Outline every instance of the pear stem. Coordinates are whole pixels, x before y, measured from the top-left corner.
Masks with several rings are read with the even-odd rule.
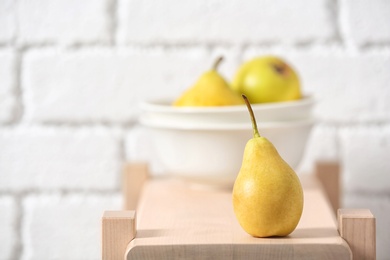
[[[251,121],[252,122],[253,134],[254,138],[259,137],[261,137],[260,136],[257,125],[253,110],[249,101],[247,97],[243,94],[242,95],[242,96],[248,109],[250,115]]]
[[[213,70],[217,70],[218,67],[221,62],[222,62],[223,58],[222,56],[219,56],[215,61],[212,67]]]

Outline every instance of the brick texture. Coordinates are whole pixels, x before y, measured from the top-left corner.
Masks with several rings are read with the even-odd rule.
[[[345,128],[340,131],[340,141],[341,159],[343,163],[344,173],[344,188],[346,191],[365,192],[370,192],[376,194],[387,194],[390,189],[389,175],[390,169],[390,163],[389,159],[390,149],[390,127],[367,127],[363,128]]]
[[[317,124],[313,129],[307,142],[306,149],[299,168],[297,172],[304,173],[312,173],[315,168],[315,163],[318,161],[339,161],[339,155],[337,129],[336,127],[323,124]]]
[[[23,251],[22,259],[56,259],[79,260],[100,259],[101,217],[102,217],[104,210],[120,210],[121,200],[119,194],[113,195],[92,195],[76,194],[61,196],[57,193],[44,195],[32,195],[26,198],[23,202],[24,217],[22,235],[25,247]]]
[[[44,190],[59,189],[114,189],[118,187],[118,179],[120,168],[120,160],[119,143],[115,135],[99,129],[79,129],[75,131],[71,129],[45,128],[30,128],[14,130],[9,129],[0,131],[0,145],[1,149],[0,158],[0,173],[1,179],[0,190],[15,191],[20,191],[34,189]]]
[[[136,126],[127,133],[125,137],[125,143],[124,148],[126,161],[131,162],[143,162],[148,164],[149,170],[152,176],[165,175],[164,169],[156,152],[155,153],[155,148],[150,136],[153,133],[145,127],[141,126]]]
[[[0,43],[10,43],[14,38],[16,30],[15,1],[11,0],[4,0],[0,1]]]
[[[16,244],[17,239],[15,227],[16,227],[17,216],[16,209],[16,204],[14,200],[11,196],[0,196],[0,213],[1,211],[0,218],[0,259],[11,259],[13,255],[14,248]]]
[[[328,22],[331,18],[325,1],[312,1],[302,0],[291,2],[281,0],[275,1],[259,1],[251,0],[244,3],[238,0],[220,1],[182,1],[178,2],[173,0],[153,3],[122,0],[119,3],[119,22],[118,41],[122,43],[193,43],[249,43],[282,41],[287,42],[302,42],[314,40],[327,40],[333,37],[335,32],[331,22]]]
[[[135,119],[140,100],[165,97],[175,97],[194,83],[200,74],[209,69],[212,63],[212,56],[207,57],[204,50],[177,51],[165,53],[153,52],[142,55],[126,51],[120,51],[116,52],[101,49],[84,52],[59,53],[55,51],[29,53],[24,62],[25,71],[23,76],[23,85],[26,91],[27,107],[28,118],[38,122],[127,122]]]
[[[313,55],[313,57],[304,57],[296,60],[298,70],[302,72],[302,78],[303,84],[309,93],[313,93],[318,99],[318,103],[316,109],[316,114],[320,119],[328,121],[351,122],[385,122],[390,120],[390,105],[387,101],[390,97],[390,92],[388,86],[390,79],[390,74],[387,72],[390,67],[390,55],[372,54],[363,55],[358,57],[352,55],[338,54],[329,55]]]
[[[35,1],[21,0],[16,2],[18,3],[17,13],[18,17],[18,42],[25,45],[44,43],[56,43],[62,45],[101,42],[107,43],[110,39],[110,21],[107,14],[108,6],[108,0],[87,0],[83,1],[71,0],[41,0]]]
[[[12,50],[0,50],[0,123],[8,122],[12,120],[14,115],[14,110],[16,105],[15,86],[15,56]]]
[[[377,0],[371,1],[357,0],[359,1],[351,0],[344,0],[340,2],[344,14],[342,21],[344,22],[345,32],[346,36],[354,43],[361,46],[368,45],[390,43],[390,30],[389,26],[390,22],[390,2],[386,0]]]

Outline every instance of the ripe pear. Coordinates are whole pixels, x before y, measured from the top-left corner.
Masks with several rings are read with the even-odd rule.
[[[274,146],[267,138],[260,136],[252,109],[247,98],[243,95],[251,117],[254,134],[253,138],[248,141],[245,148],[243,158],[242,165],[234,184],[232,195],[233,199],[233,206],[236,217],[242,228],[249,234],[255,237],[288,236],[296,227],[301,217],[303,209],[303,190],[299,178],[292,168],[283,160]]]
[[[302,98],[300,82],[297,72],[286,61],[279,57],[273,56],[261,56],[246,62],[239,68],[232,82],[231,88],[240,94],[245,94],[250,99],[252,103],[259,103],[278,102],[296,100]]]
[[[190,88],[181,95],[173,104],[175,106],[219,106],[240,105],[244,103],[239,94],[233,91],[230,87],[226,80],[217,72],[217,68],[221,61],[222,61],[222,57],[219,57],[216,61],[212,69],[202,74],[194,86]]]

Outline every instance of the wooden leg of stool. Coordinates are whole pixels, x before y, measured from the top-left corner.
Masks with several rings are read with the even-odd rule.
[[[317,162],[316,167],[316,176],[321,183],[333,209],[335,214],[340,207],[341,188],[340,187],[340,165],[336,162]]]
[[[123,180],[122,184],[123,198],[124,203],[123,208],[125,210],[135,210],[137,206],[139,196],[142,189],[144,183],[149,177],[148,167],[146,163],[128,163],[124,165],[123,174]]]
[[[370,210],[366,209],[339,209],[337,215],[339,228],[339,232],[341,236],[348,244],[352,252],[354,260],[358,260],[363,259],[368,260],[372,260],[376,259],[376,222],[374,217]]]
[[[127,246],[131,240],[135,238],[136,232],[136,220],[135,211],[105,211],[102,220],[102,260],[123,260],[126,250]]]

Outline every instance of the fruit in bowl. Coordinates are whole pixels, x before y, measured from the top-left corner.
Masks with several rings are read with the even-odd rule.
[[[245,94],[252,104],[257,103],[264,103],[297,100],[302,97],[299,78],[297,73],[287,62],[280,58],[275,56],[261,56],[246,62],[239,68],[234,78],[231,86],[233,90],[240,94]]]
[[[193,106],[197,107],[200,106],[204,107],[213,106],[222,106],[239,105],[243,104],[241,97],[236,92],[232,91],[229,85],[225,79],[218,73],[217,69],[219,65],[222,60],[222,57],[219,57],[214,64],[211,70],[208,71],[201,75],[195,85],[185,91],[178,99],[174,101],[173,106]]]
[[[160,167],[160,171],[175,176],[220,185],[232,185],[240,168],[243,150],[251,132],[251,126],[248,122],[248,116],[246,107],[240,93],[235,92],[216,70],[222,59],[218,59],[212,69],[204,73],[195,84],[176,99],[164,99],[145,101],[141,104],[142,114],[139,119],[141,124],[152,132],[147,136],[152,140],[154,159]],[[300,93],[293,96],[286,95],[280,100],[285,102],[255,103],[249,96],[255,114],[259,121],[259,128],[264,135],[272,141],[283,157],[293,168],[297,167],[303,154],[307,139],[314,123],[311,114],[314,99],[310,96],[301,96],[300,90],[296,86],[291,88]],[[287,73],[282,65],[274,66],[273,70],[278,70],[282,74]],[[254,70],[255,75],[259,71]]]

